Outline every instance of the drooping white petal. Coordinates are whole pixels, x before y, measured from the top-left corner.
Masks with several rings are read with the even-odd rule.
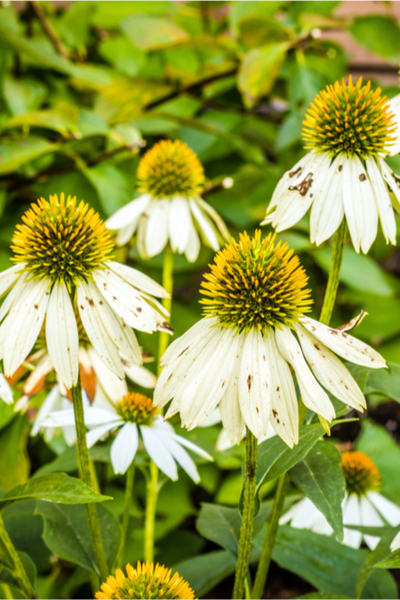
[[[230,380],[227,389],[220,402],[219,407],[224,430],[231,444],[240,443],[245,425],[239,402],[239,395],[238,384],[239,380],[243,346],[245,337],[239,335],[237,353],[234,359]]]
[[[87,351],[90,358],[91,367],[92,366],[99,384],[110,399],[115,402],[119,401],[128,391],[125,379],[121,379],[108,368],[93,347],[89,347]]]
[[[196,221],[200,230],[204,236],[208,243],[216,253],[219,249],[220,245],[213,225],[207,216],[203,213],[196,200],[190,198],[190,207],[192,214]]]
[[[215,326],[218,322],[218,318],[203,318],[194,325],[180,337],[172,342],[164,353],[161,359],[161,364],[164,366],[176,358],[182,353],[182,357],[191,345],[198,342],[202,338],[206,337],[213,332]]]
[[[138,448],[139,440],[137,425],[127,421],[117,434],[115,439],[112,444],[110,453],[111,463],[116,474],[124,474],[134,459]]]
[[[200,240],[194,225],[191,221],[189,232],[188,241],[185,250],[185,256],[189,262],[195,262],[198,256],[200,249]]]
[[[158,437],[157,433],[147,426],[140,426],[141,433],[146,450],[150,457],[160,470],[171,479],[174,480],[178,479],[177,467],[174,459],[169,451]]]
[[[76,319],[67,288],[63,282],[55,282],[52,289],[47,309],[46,324],[46,340],[47,348],[55,370],[68,390],[77,384],[79,369],[78,353],[79,351],[79,339]]]
[[[169,216],[169,236],[171,247],[174,252],[183,253],[187,245],[190,229],[190,225],[192,220],[187,199],[177,196],[170,201]]]
[[[383,233],[386,241],[396,245],[396,223],[393,208],[389,194],[381,173],[373,157],[367,157],[366,162],[367,172],[373,189]],[[382,159],[378,159],[378,160],[383,162]]]
[[[279,351],[275,339],[275,335],[271,328],[265,335],[264,342],[271,381],[271,407],[270,420],[277,434],[291,447],[298,442],[298,432],[299,426],[297,397],[292,375],[288,366]]]
[[[360,497],[360,524],[364,526],[371,527],[379,527],[385,525],[372,504],[370,502],[367,496]],[[363,537],[366,543],[371,550],[374,550],[378,544],[381,538],[372,535],[364,534]]]
[[[180,465],[194,482],[197,483],[201,480],[195,464],[187,452],[183,449],[181,445],[170,436],[159,433],[160,442],[165,446],[172,456],[175,461]]]
[[[337,398],[346,404],[357,410],[363,411],[366,406],[364,395],[356,382],[344,365],[331,351],[299,324],[296,324],[295,328],[298,335],[303,353],[315,376],[324,387]]]
[[[123,264],[112,261],[108,261],[106,264],[108,268],[140,292],[144,292],[152,296],[164,298],[168,298],[169,295],[164,288],[148,276],[136,269]]]
[[[90,448],[107,433],[113,429],[121,425],[121,419],[116,421],[111,421],[103,425],[101,425],[87,432],[86,437],[87,444],[88,448]]]
[[[282,325],[280,329],[276,329],[275,334],[278,348],[283,357],[294,369],[301,393],[302,400],[306,406],[329,421],[333,420],[335,413],[332,404],[327,394],[318,383],[312,374],[304,358],[299,345],[288,327]]]
[[[368,498],[383,517],[388,523],[394,527],[400,524],[400,509],[397,505],[390,501],[381,494],[377,492],[368,492]]]
[[[12,389],[9,384],[5,378],[3,374],[0,373],[0,399],[4,401],[4,402],[8,404],[12,404],[13,402],[13,394]]]
[[[133,382],[142,387],[150,389],[154,389],[156,384],[157,380],[156,376],[150,371],[144,367],[140,367],[126,360],[122,356],[122,362],[124,371],[126,376]]]
[[[241,411],[246,424],[256,438],[260,437],[261,433],[266,433],[270,408],[270,380],[268,366],[266,361],[260,362],[259,357],[260,346],[262,347],[262,337],[260,332],[251,330],[246,336],[243,347],[238,384],[239,400]]]
[[[147,222],[145,236],[145,242],[146,252],[149,257],[152,257],[162,252],[168,241],[169,207],[170,203],[168,199],[163,199],[159,200],[154,200],[150,205],[147,210],[148,221]]]
[[[359,158],[355,156],[343,159],[343,195],[344,209],[350,233],[355,250],[359,253],[360,249],[366,254],[377,235],[378,213],[374,195],[371,184],[368,178],[365,170]]]
[[[386,363],[382,356],[366,344],[354,337],[341,330],[331,328],[309,317],[303,316],[301,320],[303,326],[315,337],[336,354],[348,361],[358,365],[376,369],[386,367]]]
[[[46,278],[40,281],[34,280],[29,282],[25,285],[18,301],[14,304],[0,329],[3,329],[4,337],[4,371],[6,376],[12,376],[17,369],[26,358],[36,341],[41,329],[46,312],[49,299],[49,282]]]
[[[100,408],[93,406],[84,408],[84,417],[85,425],[89,427],[94,427],[108,423],[113,421],[122,420],[118,415],[113,407],[110,405],[110,409]],[[50,413],[43,423],[46,427],[61,427],[73,425],[75,424],[74,412],[71,406],[71,409],[62,410]]]
[[[136,222],[138,218],[147,208],[151,200],[151,196],[147,194],[144,194],[121,208],[105,222],[106,227],[111,230],[117,230],[127,226],[133,222]]]
[[[34,438],[39,432],[43,422],[46,418],[52,411],[56,410],[58,404],[61,398],[58,386],[54,384],[54,386],[45,399],[40,408],[33,423],[30,434]]]
[[[147,333],[151,333],[156,330],[156,321],[151,308],[143,299],[138,291],[136,290],[119,276],[110,270],[97,270],[93,272],[93,279],[100,292],[107,301],[109,305],[124,321],[129,326]]]
[[[115,237],[115,241],[117,246],[123,246],[128,243],[136,231],[139,220],[139,216],[137,219],[128,225],[123,227],[117,231],[117,233]]]
[[[21,278],[21,272],[27,263],[20,263],[11,267],[0,273],[0,298],[6,293],[13,284],[17,281],[20,276]]]
[[[400,212],[400,178],[396,175],[391,170],[387,165],[384,160],[379,160],[378,166],[380,167],[383,177],[386,182],[392,203],[395,208],[397,212]]]
[[[118,349],[106,329],[97,311],[93,297],[95,293],[95,286],[91,280],[88,284],[83,281],[81,281],[77,290],[77,304],[81,320],[86,333],[92,345],[96,350],[101,359],[109,369],[122,379],[124,378],[124,374]]]
[[[214,459],[206,451],[189,440],[172,432],[168,432],[169,437],[173,439],[182,446],[187,448],[199,456],[207,460],[211,461]],[[167,423],[163,423],[164,425]]]
[[[392,552],[393,552],[399,549],[400,547],[400,531],[399,531],[394,538],[392,542],[390,547]]]
[[[318,181],[314,191],[314,200],[312,206],[310,218],[310,236],[311,242],[319,245],[331,237],[338,228],[342,221],[344,216],[343,195],[343,157],[337,156],[329,168]]]
[[[2,321],[9,311],[12,306],[20,299],[22,293],[25,288],[26,284],[26,280],[28,275],[27,273],[23,273],[15,284],[9,292],[3,302],[0,309],[0,322]]]
[[[214,208],[201,198],[197,196],[196,201],[200,208],[214,221],[217,226],[222,237],[226,240],[230,240],[230,235],[228,230],[223,220],[219,215],[214,209]]]
[[[360,525],[360,512],[359,499],[356,494],[352,494],[345,497],[342,505],[343,509],[343,525]],[[358,531],[344,528],[344,537],[343,542],[344,544],[354,548],[359,548],[362,540],[362,534]]]

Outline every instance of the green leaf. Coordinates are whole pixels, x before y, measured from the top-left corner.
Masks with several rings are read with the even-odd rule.
[[[196,525],[199,532],[204,537],[220,545],[225,549],[230,551],[233,555],[237,555],[239,540],[241,521],[240,511],[236,508],[229,508],[219,505],[203,503]]]
[[[28,554],[18,550],[18,554],[25,571],[33,587],[35,588],[36,582],[36,578],[37,572],[35,564]],[[2,563],[0,558],[0,583],[3,582],[8,585],[12,586],[13,588],[20,589],[16,580],[15,581],[13,570]]]
[[[43,517],[44,523],[43,539],[47,547],[57,556],[94,572],[98,572],[95,559],[91,536],[87,519],[86,507],[82,505],[76,505],[70,506],[39,501],[35,513]],[[115,516],[100,503],[97,507],[104,545],[109,567],[111,573],[118,550],[121,532],[120,524]]]
[[[40,80],[25,76],[23,79],[15,78],[9,75],[4,78],[3,89],[4,98],[8,107],[13,115],[23,114],[31,110],[37,109],[45,98],[47,94],[47,88]]]
[[[260,98],[267,95],[272,88],[279,73],[285,58],[288,47],[288,43],[284,42],[268,44],[262,47],[253,49],[245,54],[238,75],[238,86],[243,95],[244,101],[247,107],[251,107],[255,105]]]
[[[73,133],[78,133],[77,123],[79,112],[76,107],[68,105],[59,105],[53,109],[33,111],[18,115],[8,121],[2,129],[10,129],[16,127],[36,127],[50,129],[58,132],[64,136],[69,136]]]
[[[346,247],[344,251],[344,256],[340,276],[340,281],[352,288],[360,291],[382,296],[390,296],[394,294],[394,290],[391,284],[390,278],[383,272],[372,258],[368,256],[356,253],[352,248]],[[332,249],[328,247],[313,251],[312,254],[319,265],[328,273],[330,265]]]
[[[282,0],[259,1],[249,0],[238,0],[230,4],[229,22],[234,33],[236,33],[239,25],[243,19],[246,19],[251,16],[258,17],[268,17],[274,14],[284,3]]]
[[[352,25],[350,26],[349,31],[357,41],[361,45],[368,49],[368,51],[380,55],[394,63],[398,63],[400,56],[400,29],[398,23],[392,17],[381,15],[367,15],[369,16],[356,17]]]
[[[334,531],[338,541],[343,541],[343,520],[341,504],[345,494],[345,482],[340,465],[341,461],[341,453],[330,443],[322,440],[314,446],[303,460],[293,467],[289,472],[290,477],[296,485],[314,504],[324,515]]]
[[[319,424],[303,425],[299,431],[299,443],[292,449],[287,446],[279,436],[275,436],[267,440],[259,445],[258,455],[257,476],[257,490],[259,490],[262,484],[275,479],[288,471],[304,458],[317,442],[320,437],[324,435],[324,431],[321,425]]]
[[[85,504],[95,502],[102,502],[111,498],[107,496],[102,496],[93,490],[79,479],[70,477],[64,473],[56,473],[32,478],[28,482],[13,489],[3,496],[0,500],[0,510],[16,501],[29,498],[34,498],[50,502],[66,504]]]
[[[195,592],[197,597],[202,597],[210,590],[235,571],[236,560],[230,551],[223,550],[208,553],[180,562],[174,566],[174,570],[189,583]]]
[[[133,14],[122,20],[120,24],[121,29],[136,47],[142,50],[152,50],[172,45],[187,39],[188,36],[186,32],[170,20],[157,17],[152,15],[140,14]]]
[[[5,490],[9,490],[23,483],[28,479],[30,463],[26,448],[30,426],[25,415],[17,415],[5,428],[1,430],[0,439],[0,453],[2,464],[0,471],[0,489]]]
[[[383,534],[378,546],[368,554],[360,569],[358,576],[356,590],[356,598],[360,598],[363,590],[372,574],[374,567],[379,568],[396,568],[396,564],[398,561],[398,556],[400,552],[394,553],[391,552],[390,547],[393,537],[393,529]]]
[[[112,165],[105,162],[97,165],[95,167],[82,169],[82,171],[96,190],[98,194],[104,213],[108,216],[110,215],[133,199],[133,190],[127,175]]]
[[[14,171],[23,165],[28,163],[44,155],[54,152],[59,149],[59,144],[49,142],[45,139],[31,136],[27,138],[19,138],[11,140],[3,140],[0,144],[0,176]]]
[[[379,392],[390,398],[400,402],[400,365],[398,364],[388,362],[388,369],[369,370],[369,375],[367,380],[367,384],[365,389],[365,393]]]

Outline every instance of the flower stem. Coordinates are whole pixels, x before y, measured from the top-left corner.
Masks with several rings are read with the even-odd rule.
[[[126,478],[126,483],[124,504],[122,524],[122,534],[119,551],[117,564],[120,569],[125,565],[124,560],[124,556],[128,534],[129,523],[130,517],[130,511],[132,503],[133,490],[135,467],[134,461],[133,460],[127,471]]]
[[[162,279],[162,284],[164,288],[168,293],[170,297],[162,299],[162,303],[165,309],[171,314],[173,287],[173,276],[174,254],[169,244],[168,244],[164,251],[164,255]],[[158,375],[161,371],[160,360],[168,346],[170,334],[164,332],[160,332],[159,343],[159,349],[158,356],[159,360],[158,367]]]
[[[347,226],[345,219],[343,219],[342,223],[334,235],[332,255],[327,285],[320,317],[320,322],[329,325],[336,297],[339,281],[339,279],[343,257],[346,236]]]
[[[268,524],[267,532],[264,541],[260,557],[255,580],[251,596],[251,598],[256,599],[261,598],[263,593],[265,584],[267,577],[278,530],[279,526],[279,522],[282,512],[287,491],[289,484],[289,478],[285,472],[279,479],[271,513]]]
[[[33,587],[29,579],[18,554],[5,528],[2,517],[0,515],[0,549],[3,555],[7,557],[7,567],[9,567],[18,587],[24,594],[28,598],[37,598],[36,592]]]
[[[158,469],[154,462],[150,460],[150,477],[147,482],[147,493],[145,517],[144,546],[144,555],[145,561],[153,562],[154,556],[154,532],[158,491]]]
[[[236,568],[235,580],[232,599],[243,599],[246,576],[250,555],[252,541],[253,523],[255,508],[256,475],[257,467],[257,459],[258,443],[255,437],[247,427],[246,430],[246,451],[245,476],[243,494],[243,509],[239,545],[238,558]]]
[[[71,393],[73,402],[77,440],[78,469],[79,475],[81,480],[93,489],[94,487],[90,465],[89,453],[86,440],[86,427],[84,421],[84,414],[83,410],[81,382],[79,377],[77,385],[71,388]],[[97,565],[99,570],[99,574],[102,581],[106,581],[109,574],[102,536],[101,533],[99,519],[96,506],[93,502],[86,505],[88,517],[88,521]]]

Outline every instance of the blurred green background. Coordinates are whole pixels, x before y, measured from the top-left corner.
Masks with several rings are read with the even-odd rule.
[[[301,129],[305,111],[316,94],[328,84],[350,73],[370,79],[391,98],[400,92],[397,75],[400,52],[399,2],[281,1],[32,2],[0,2],[0,269],[8,268],[13,229],[30,203],[40,196],[64,192],[85,199],[105,218],[136,196],[135,175],[140,155],[162,138],[181,139],[194,150],[205,167],[207,181],[204,197],[224,217],[233,236],[245,229],[250,232],[260,224],[279,177],[302,156]],[[369,314],[355,334],[374,345],[390,363],[400,363],[400,251],[386,244],[381,232],[368,256],[357,255],[349,245],[346,249],[333,325],[347,321],[363,308]],[[194,525],[201,501],[237,505],[241,487],[240,465],[244,448],[237,448],[217,457],[214,464],[200,466],[202,482],[196,489],[183,474],[178,483],[167,483],[161,493],[157,531],[157,559],[171,565],[217,547],[199,535]],[[357,442],[380,466],[386,495],[397,503],[400,495],[400,403],[400,367],[392,366],[391,376],[356,372],[369,396],[369,418],[333,433],[346,446],[363,430]],[[67,552],[53,541],[55,516],[28,501],[8,511],[8,529],[37,565],[41,597],[51,597],[57,581],[59,597],[84,597],[87,575],[84,559],[74,559],[80,552]],[[10,489],[39,469],[72,471],[75,464],[57,441],[48,448],[42,440],[28,441],[28,420],[2,404],[0,408],[1,489]],[[189,264],[182,256],[176,258],[172,324],[178,337],[200,318],[198,289],[201,277],[213,257],[211,250],[203,248],[196,264]],[[282,539],[279,566],[304,576],[290,581],[295,595],[316,588],[330,594],[345,594],[350,557],[331,546],[332,565],[321,568],[323,584],[302,563],[306,558],[289,554]],[[297,252],[310,277],[317,316],[321,307],[330,261],[330,244],[317,248],[310,245],[306,218],[282,236]],[[123,479],[111,475],[105,451],[96,456],[104,490],[116,499],[109,506],[115,515],[122,513]],[[142,529],[144,480],[138,478],[138,502],[132,515],[132,531],[128,551],[131,562],[140,556]],[[203,577],[196,592],[203,595],[233,570],[220,557],[212,555],[202,566],[204,573],[214,569],[213,579]],[[162,255],[144,263],[131,243],[126,260],[160,281]],[[212,452],[218,432],[215,428],[194,431],[190,436]],[[392,579],[369,589],[370,598],[397,597]],[[146,351],[156,354],[157,337],[142,335],[140,339]],[[400,176],[400,158],[387,161]],[[234,181],[231,188],[225,190],[221,182],[228,177]],[[362,556],[353,551],[354,564],[358,569]],[[41,540],[42,518],[46,524],[44,546]],[[274,579],[283,576],[275,566]],[[50,561],[50,551],[61,558]]]

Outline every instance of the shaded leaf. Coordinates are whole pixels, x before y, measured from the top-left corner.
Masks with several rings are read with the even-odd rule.
[[[0,489],[5,490],[9,490],[23,483],[28,479],[30,464],[26,449],[29,431],[29,424],[25,415],[18,415],[1,431],[0,440],[0,453],[2,464],[0,471]]]
[[[253,49],[245,54],[238,75],[238,86],[243,95],[245,104],[249,107],[254,106],[260,98],[268,94],[272,88],[279,73],[286,55],[288,44],[285,42],[267,44],[262,47]]]
[[[127,17],[121,21],[120,26],[121,30],[125,33],[136,47],[142,50],[152,50],[156,48],[164,47],[187,39],[188,36],[186,32],[168,19],[160,18],[156,16],[143,14],[134,14]]]
[[[9,173],[30,162],[44,155],[55,151],[59,148],[59,144],[51,143],[45,139],[30,136],[29,138],[24,138],[9,140],[3,140],[0,144],[0,176]]]
[[[371,15],[356,17],[349,29],[350,32],[360,45],[364,46],[369,51],[380,55],[394,63],[398,63],[400,55],[400,28],[397,22],[392,18],[388,16],[375,14]]]
[[[236,559],[229,551],[223,550],[208,553],[180,562],[174,566],[174,570],[189,583],[196,593],[196,597],[201,597],[232,573],[234,572],[236,564]]]

